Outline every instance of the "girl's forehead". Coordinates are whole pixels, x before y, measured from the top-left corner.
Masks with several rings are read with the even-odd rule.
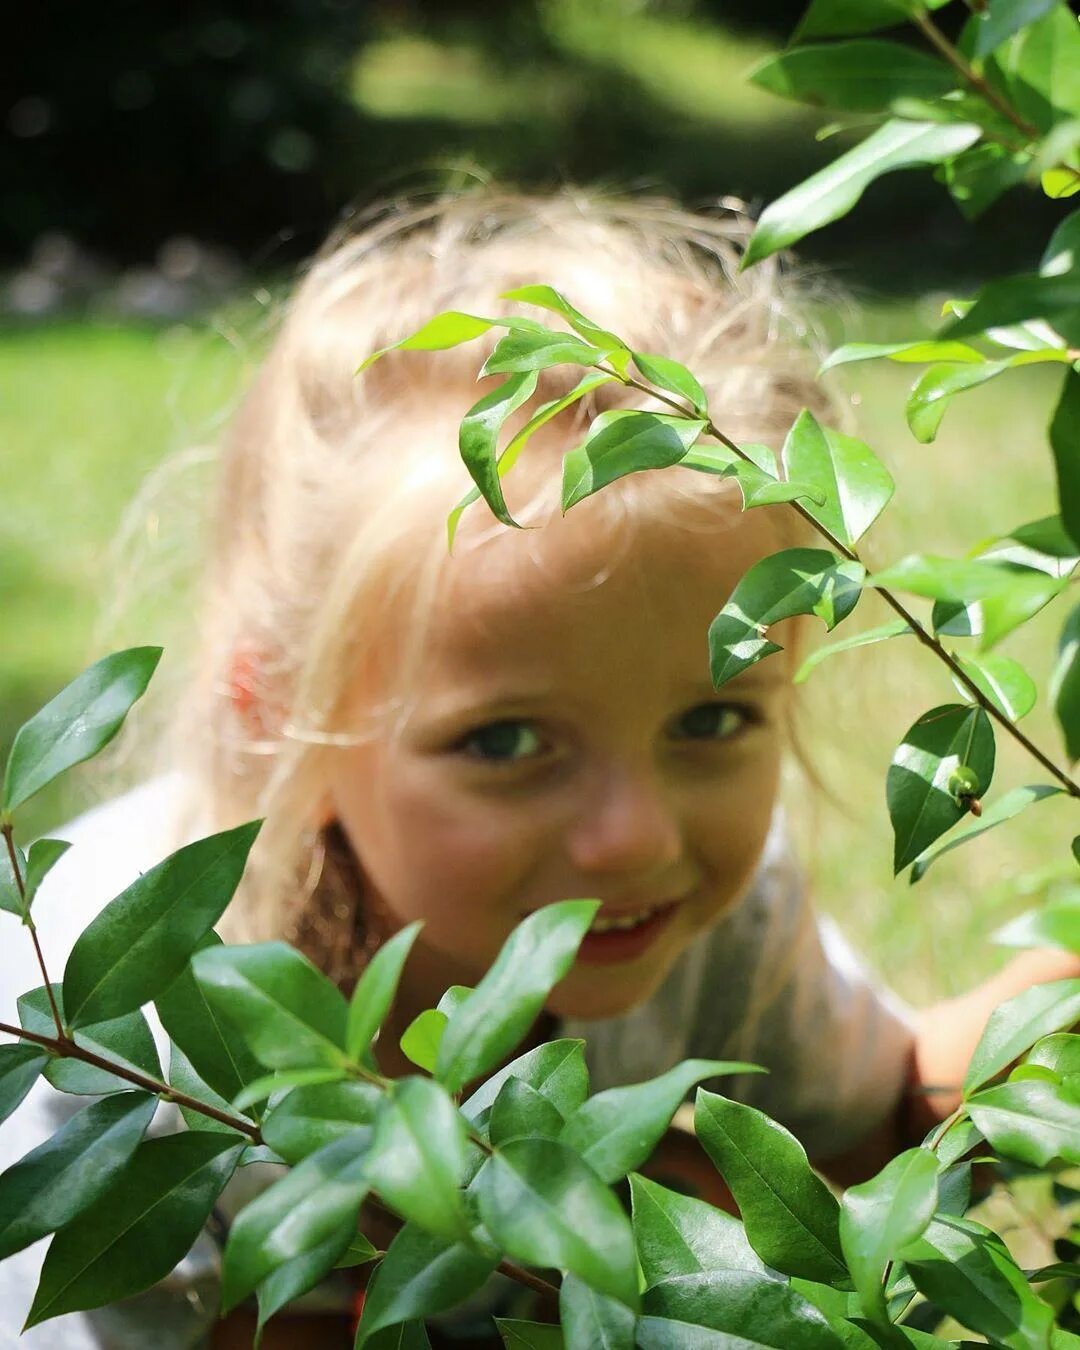
[[[539,627],[550,633],[608,619],[621,624],[637,621],[659,632],[688,624],[704,630],[752,564],[782,546],[767,509],[742,514],[733,502],[711,504],[708,510],[677,519],[661,511],[618,514],[587,501],[536,529],[502,531],[449,559],[444,570],[433,638],[444,625],[453,625],[456,642],[513,635]]]

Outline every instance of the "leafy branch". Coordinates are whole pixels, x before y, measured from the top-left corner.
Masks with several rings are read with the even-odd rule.
[[[1080,785],[1052,761],[983,691],[944,647],[897,598],[887,587],[877,586],[876,590],[913,633],[949,670],[954,679],[967,689],[972,699],[1030,754],[1050,774],[1058,781],[1069,795],[1080,798]],[[850,561],[862,563],[858,553],[837,537],[796,499],[783,503],[795,511],[822,536],[832,549]],[[688,420],[695,420],[695,412],[659,390],[607,367],[609,373],[627,385],[670,407],[677,415]],[[705,422],[705,431],[746,463],[757,466],[751,456],[707,418]]]

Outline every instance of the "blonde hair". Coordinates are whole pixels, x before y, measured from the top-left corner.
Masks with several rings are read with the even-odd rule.
[[[457,456],[455,424],[478,395],[475,372],[499,334],[444,353],[393,353],[360,377],[354,373],[361,358],[417,329],[436,312],[454,308],[493,316],[523,310],[498,299],[502,291],[544,281],[640,351],[665,353],[691,366],[708,391],[715,419],[734,440],[778,444],[800,408],[823,405],[774,263],[737,273],[750,225],[730,206],[710,216],[687,213],[663,201],[617,199],[573,191],[538,197],[486,190],[472,195],[388,207],[330,245],[313,263],[291,302],[283,325],[225,440],[194,677],[174,722],[167,754],[183,770],[190,810],[179,830],[209,832],[258,815],[266,819],[240,892],[225,918],[230,941],[288,936],[344,984],[355,975],[364,951],[357,918],[357,872],[339,835],[312,825],[312,808],[322,795],[327,754],[367,733],[343,715],[358,672],[377,648],[381,616],[407,604],[418,634],[448,560],[443,519],[470,484]],[[623,521],[665,509],[689,519],[695,503],[733,484],[677,469],[632,476],[594,499]],[[598,389],[557,423],[561,447],[602,408],[647,405],[640,394],[614,383]],[[565,392],[582,372],[563,368],[543,374],[534,402]],[[519,507],[532,523],[557,508],[547,492],[522,499]],[[253,710],[245,718],[235,696],[238,670],[248,679]],[[785,544],[802,541],[794,512],[780,509]],[[557,464],[545,463],[545,480],[558,480]]]

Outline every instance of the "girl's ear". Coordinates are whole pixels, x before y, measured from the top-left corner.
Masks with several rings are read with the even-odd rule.
[[[227,694],[235,714],[249,736],[256,739],[265,739],[276,731],[285,719],[286,707],[272,699],[266,673],[265,654],[251,647],[238,647],[233,653],[227,664],[226,682]]]

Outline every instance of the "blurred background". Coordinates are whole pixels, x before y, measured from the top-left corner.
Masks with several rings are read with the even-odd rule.
[[[289,279],[331,228],[380,198],[492,178],[522,186],[589,183],[666,193],[693,207],[733,194],[759,207],[838,153],[845,135],[821,137],[823,117],[754,89],[745,74],[793,30],[804,0],[180,0],[116,0],[108,7],[44,0],[8,27],[0,57],[0,604],[0,749],[23,720],[89,661],[117,643],[182,642],[183,568],[168,561],[188,556],[213,442],[262,352]],[[919,1000],[956,990],[1004,959],[985,937],[1051,883],[1070,819],[1054,801],[943,861],[916,890],[892,879],[883,776],[895,743],[921,711],[957,697],[946,675],[904,639],[825,663],[804,688],[805,745],[825,787],[793,771],[788,794],[817,894],[904,995]],[[867,547],[876,563],[916,550],[956,554],[1054,509],[1044,427],[1060,375],[1025,370],[957,402],[935,445],[918,446],[903,424],[903,397],[913,371],[870,364],[828,377],[859,431],[893,469],[899,495]],[[926,171],[886,177],[846,220],[804,241],[801,263],[830,281],[815,318],[827,342],[915,337],[935,327],[943,297],[971,292],[986,275],[1033,266],[1061,209],[1021,190],[969,224]],[[1028,625],[1005,649],[1043,679],[1052,662],[1058,615]],[[31,825],[42,831],[82,806],[100,788],[79,775],[35,804]],[[998,784],[1042,781],[1035,765],[1002,746]],[[1028,734],[1061,756],[1046,709],[1035,710]],[[886,617],[871,594],[852,623],[869,627]],[[154,490],[128,509],[149,472],[164,464]]]

